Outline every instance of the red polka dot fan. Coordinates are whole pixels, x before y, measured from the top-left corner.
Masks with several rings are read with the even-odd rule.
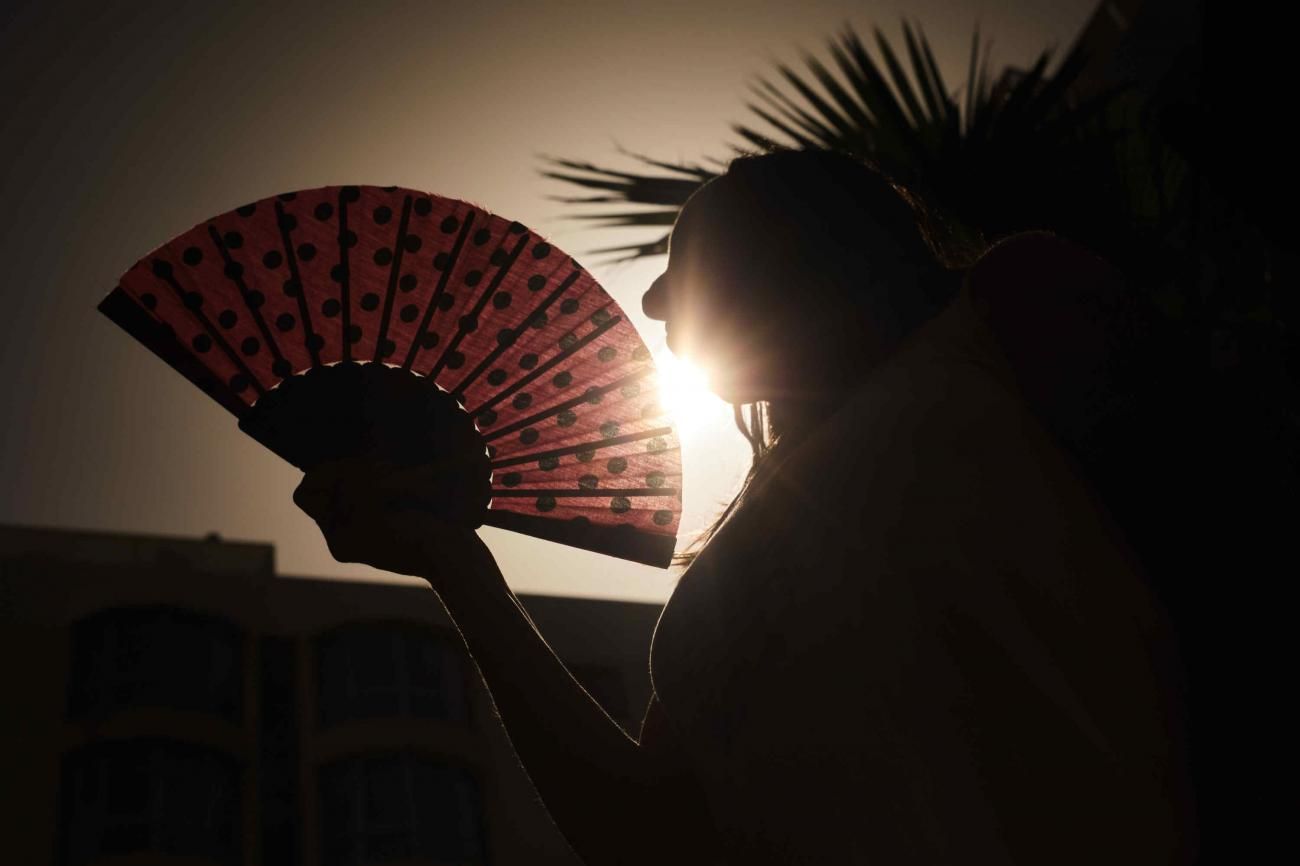
[[[375,453],[403,466],[455,460],[470,472],[470,482],[432,492],[424,504],[441,513],[635,561],[666,567],[673,551],[681,504],[680,450],[657,394],[651,354],[617,304],[578,263],[523,226],[461,201],[396,187],[337,186],[280,194],[211,218],[158,248],[129,269],[98,309],[237,417],[239,428],[303,471],[327,459]]]

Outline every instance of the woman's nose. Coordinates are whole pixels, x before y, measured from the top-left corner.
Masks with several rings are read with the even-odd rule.
[[[667,273],[665,272],[652,282],[642,298],[642,305],[644,314],[652,319],[664,321],[668,318],[667,285]]]

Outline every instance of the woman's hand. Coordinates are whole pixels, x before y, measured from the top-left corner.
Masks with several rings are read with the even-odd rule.
[[[428,508],[412,504],[437,489],[441,468],[435,465],[415,467],[397,465],[372,458],[360,457],[327,462],[307,472],[293,494],[294,502],[318,524],[332,556],[340,562],[357,562],[395,573],[424,577],[437,589],[448,579],[467,582],[498,574],[493,557],[472,528],[442,519]]]

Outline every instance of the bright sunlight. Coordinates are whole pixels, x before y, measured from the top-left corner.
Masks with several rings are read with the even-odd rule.
[[[660,400],[673,417],[680,437],[684,440],[693,437],[719,420],[728,421],[731,417],[731,406],[709,391],[706,372],[689,361],[678,358],[665,345],[653,354],[659,377]]]

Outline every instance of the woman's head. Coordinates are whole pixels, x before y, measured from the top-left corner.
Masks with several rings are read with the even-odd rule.
[[[713,390],[733,403],[831,398],[864,377],[906,334],[937,311],[956,289],[955,278],[939,264],[918,223],[919,214],[908,195],[873,168],[853,158],[830,152],[784,151],[735,159],[725,174],[703,185],[683,207],[671,235],[668,266],[642,298],[648,316],[667,321],[668,347],[708,368]]]

